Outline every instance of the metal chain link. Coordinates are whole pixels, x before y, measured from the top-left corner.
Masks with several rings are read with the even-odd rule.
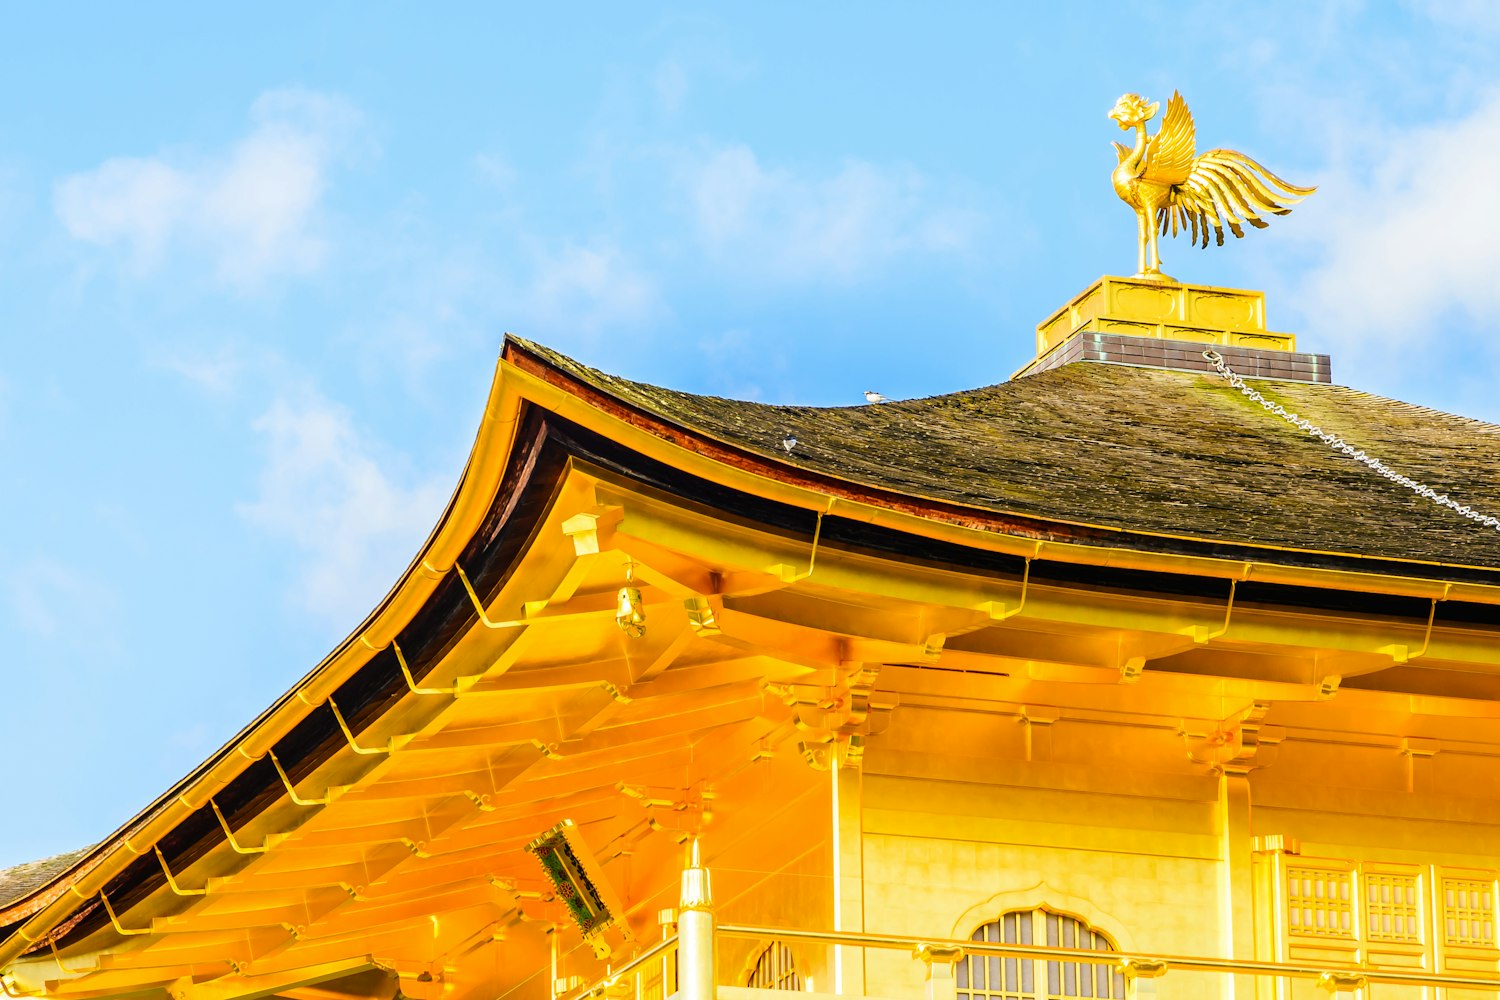
[[[1211,363],[1219,374],[1246,397],[1310,435],[1319,439],[1335,450],[1362,463],[1383,477],[1467,518],[1491,528],[1500,530],[1500,519],[1476,511],[1455,501],[1425,485],[1392,470],[1378,459],[1350,445],[1337,435],[1325,431],[1267,398],[1246,383],[1242,377],[1229,368],[1220,354],[1211,349],[1203,351],[1203,357]]]

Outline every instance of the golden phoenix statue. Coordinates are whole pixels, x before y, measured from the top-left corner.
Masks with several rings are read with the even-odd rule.
[[[1139,228],[1139,258],[1137,278],[1174,281],[1161,272],[1157,235],[1189,231],[1193,242],[1207,248],[1210,228],[1214,231],[1217,245],[1223,245],[1225,225],[1238,238],[1244,236],[1243,221],[1257,228],[1267,228],[1261,214],[1286,215],[1292,210],[1278,201],[1294,204],[1317,189],[1290,185],[1246,155],[1227,149],[1214,149],[1196,157],[1195,125],[1185,100],[1175,91],[1156,135],[1147,137],[1146,123],[1155,116],[1159,105],[1133,93],[1122,96],[1108,115],[1124,130],[1136,129],[1135,148],[1114,142],[1119,162],[1111,177],[1116,194],[1136,211]]]

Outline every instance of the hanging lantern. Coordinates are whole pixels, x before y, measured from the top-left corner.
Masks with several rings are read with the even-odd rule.
[[[633,565],[627,566],[626,585],[619,590],[617,597],[616,624],[629,638],[641,638],[645,633],[645,608],[640,590],[633,585]]]
[[[526,845],[525,849],[536,857],[546,877],[553,887],[556,899],[560,902],[598,958],[606,959],[626,948],[633,937],[630,927],[619,915],[624,911],[611,885],[605,878],[599,862],[581,836],[573,820],[565,819]]]

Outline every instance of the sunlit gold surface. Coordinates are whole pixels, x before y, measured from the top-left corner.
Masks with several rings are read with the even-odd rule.
[[[1264,292],[1159,281],[1137,277],[1128,278],[1105,276],[1094,283],[1037,326],[1037,356],[1038,360],[1076,334],[1087,331],[1270,350],[1295,351],[1295,335],[1270,331],[1266,328]]]
[[[1194,242],[1206,248],[1211,229],[1218,245],[1222,245],[1226,226],[1236,238],[1244,235],[1242,223],[1265,229],[1264,214],[1286,215],[1289,207],[1316,190],[1289,184],[1251,158],[1230,149],[1214,149],[1196,156],[1195,126],[1185,100],[1175,91],[1156,135],[1148,136],[1146,123],[1154,117],[1159,107],[1136,94],[1124,94],[1108,114],[1125,131],[1135,130],[1134,147],[1113,142],[1119,162],[1111,177],[1116,193],[1135,211],[1138,223],[1138,278],[1162,281],[1174,280],[1161,272],[1157,236],[1187,231]]]
[[[725,929],[748,924],[801,929],[792,949],[811,994],[949,1000],[952,944],[1006,910],[1044,907],[1081,918],[1110,937],[1161,1000],[1307,1000],[1366,981],[1378,1000],[1458,1000],[1448,988],[1500,982],[1500,948],[1445,931],[1443,888],[1496,883],[1500,860],[1500,643],[1492,626],[1367,610],[1334,612],[1228,601],[1233,583],[1278,581],[1333,591],[1500,604],[1495,587],[1406,577],[1061,543],[934,523],[720,465],[513,367],[503,365],[450,525],[431,539],[378,617],[234,742],[226,761],[173,789],[186,810],[209,799],[402,629],[488,509],[521,407],[539,405],[672,467],[806,511],[852,513],[876,526],[1069,567],[1175,573],[1214,580],[1222,600],[1051,580],[878,555],[796,534],[745,523],[577,460],[569,468],[513,573],[469,629],[454,637],[437,668],[313,772],[271,760],[288,789],[211,851],[173,869],[158,891],[110,902],[114,921],[53,951],[45,942],[104,887],[109,868],[152,853],[171,825],[139,823],[100,865],[0,939],[7,992],[77,998],[375,1000],[540,1000],[598,980],[601,996],[663,1000],[669,962],[644,963],[642,981],[616,981],[569,923],[523,845],[568,818],[596,854],[640,949],[661,938],[658,912],[707,905],[707,893],[682,893],[683,844],[700,835],[719,932],[699,917],[689,933],[700,960],[711,943],[719,1000],[775,1000],[740,985],[760,943]],[[1289,926],[1288,876],[1298,865],[1346,879],[1413,878],[1421,890],[1421,925],[1414,941],[1306,935]],[[618,628],[620,582],[629,577],[650,628],[634,639]],[[1359,677],[1404,670],[1402,693],[1359,689]],[[1358,890],[1349,903],[1362,927],[1370,918]],[[1147,981],[1149,963],[1165,959],[1166,975]]]

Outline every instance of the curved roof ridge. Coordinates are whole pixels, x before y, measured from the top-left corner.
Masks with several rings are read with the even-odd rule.
[[[640,414],[771,464],[913,499],[993,513],[1152,535],[1404,561],[1500,568],[1500,536],[1384,479],[1262,409],[1213,373],[1078,363],[1003,383],[922,398],[846,407],[788,406],[693,394],[609,375],[541,345],[512,336],[507,348]],[[1377,455],[1391,468],[1485,511],[1500,511],[1500,427],[1341,386],[1278,380],[1260,388],[1301,416]],[[788,433],[797,441],[789,451],[782,443]]]
[[[862,409],[872,404],[860,403],[827,406],[802,403],[774,403],[713,394],[693,393],[605,372],[562,352],[519,335],[507,333],[506,340],[563,369],[586,375],[604,385],[617,384],[660,391],[709,400],[720,400],[746,406],[779,410],[839,411]],[[1310,383],[1302,380],[1250,375],[1241,375],[1247,381],[1275,387],[1312,385],[1323,392],[1350,395],[1441,418],[1451,419],[1500,432],[1500,424],[1448,410],[1407,401],[1340,383]],[[1017,378],[929,395],[889,400],[881,405],[930,402],[992,390],[1003,390],[1020,386],[1025,382],[1047,380],[1070,366],[1063,365]],[[1136,370],[1172,372],[1183,375],[1212,375],[1186,369],[1167,368],[1157,365],[1083,359],[1069,364],[1105,365]]]

